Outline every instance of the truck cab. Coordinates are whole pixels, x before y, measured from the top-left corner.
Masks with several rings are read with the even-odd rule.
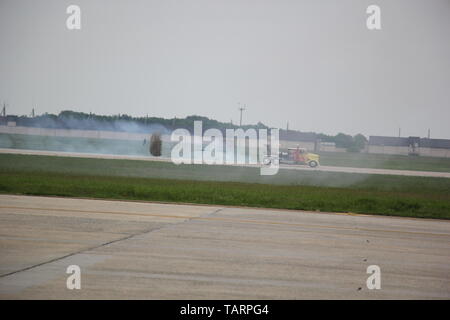
[[[297,164],[305,164],[310,166],[311,167],[317,167],[319,164],[319,155],[307,152],[308,151],[304,148],[296,147],[298,148],[288,148],[286,152],[280,154],[280,162],[290,163]]]

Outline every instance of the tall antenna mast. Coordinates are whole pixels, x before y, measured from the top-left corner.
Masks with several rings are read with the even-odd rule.
[[[242,108],[240,105],[240,103],[237,104],[240,106],[238,109],[240,112],[240,122],[239,126],[242,126],[242,113],[245,109],[246,111],[246,106],[245,104]]]

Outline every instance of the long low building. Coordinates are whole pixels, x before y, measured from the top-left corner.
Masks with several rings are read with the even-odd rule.
[[[368,153],[385,154],[412,155],[416,155],[436,157],[445,157],[450,158],[450,139],[434,139],[415,137],[399,137],[377,136],[369,136],[368,149],[367,148]]]
[[[151,133],[138,133],[118,131],[92,130],[70,129],[41,128],[39,127],[29,127],[10,125],[0,125],[0,133],[9,134],[34,135],[41,136],[67,137],[76,138],[101,139],[122,140],[140,140],[149,139]],[[170,135],[162,135],[163,140],[170,141]]]
[[[299,147],[304,148],[310,151],[316,151],[318,147],[318,141],[317,137],[315,133],[303,132],[296,131],[292,130],[280,130],[279,133],[280,145],[280,149],[294,148]]]

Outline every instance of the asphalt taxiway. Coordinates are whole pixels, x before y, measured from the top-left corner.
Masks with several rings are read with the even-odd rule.
[[[450,299],[450,221],[344,214],[215,206],[205,206],[43,197],[0,195],[0,299],[132,299],[394,299]],[[81,272],[81,289],[67,290],[67,267],[71,265],[79,265]],[[368,276],[367,268],[374,265],[379,266],[381,273],[381,289],[369,289],[366,284]]]

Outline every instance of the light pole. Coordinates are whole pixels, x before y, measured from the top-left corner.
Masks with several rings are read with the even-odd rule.
[[[245,104],[244,107],[239,107],[238,109],[240,112],[240,122],[239,126],[242,126],[242,112],[246,109],[245,106],[246,108]]]

